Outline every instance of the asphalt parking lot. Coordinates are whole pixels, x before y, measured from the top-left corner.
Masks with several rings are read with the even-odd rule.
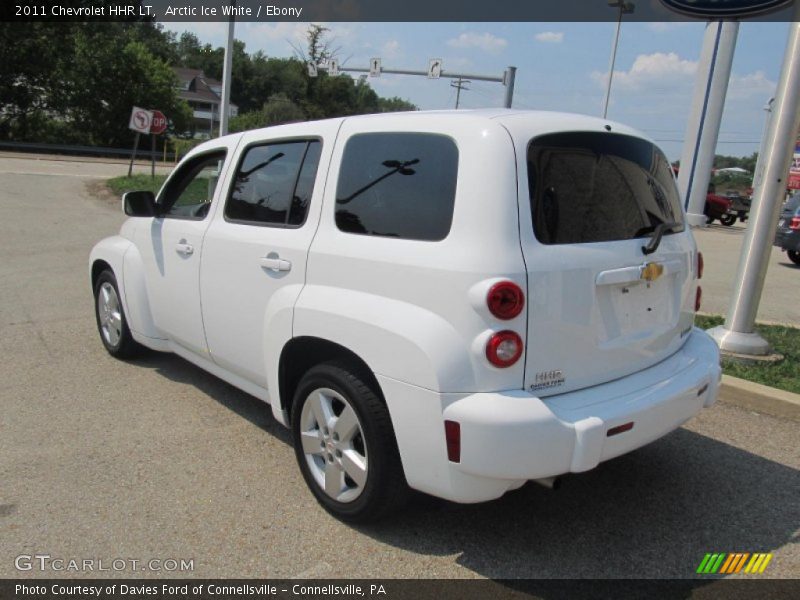
[[[316,504],[300,476],[286,431],[274,421],[265,405],[173,355],[154,354],[127,364],[108,357],[97,338],[87,271],[88,251],[98,239],[116,232],[123,219],[118,203],[93,197],[87,190],[97,178],[124,172],[127,166],[92,163],[57,163],[0,157],[0,444],[0,577],[20,576],[13,563],[20,554],[44,554],[67,559],[193,559],[193,572],[121,571],[102,576],[467,578],[692,577],[705,552],[771,552],[775,555],[763,577],[800,577],[799,527],[800,457],[797,423],[719,403],[662,440],[583,475],[567,477],[557,493],[531,484],[493,503],[466,507],[419,496],[404,513],[381,525],[350,527],[331,518]],[[741,231],[711,229],[696,236],[706,255],[705,311],[725,310],[723,274],[735,269]],[[779,253],[773,254],[761,318],[800,323],[797,295],[800,273]],[[25,576],[47,577],[82,574],[33,571]]]

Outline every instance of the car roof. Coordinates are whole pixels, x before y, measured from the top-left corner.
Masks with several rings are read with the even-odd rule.
[[[542,134],[567,131],[586,131],[611,132],[638,137],[655,144],[646,134],[621,123],[588,115],[561,112],[496,108],[479,109],[439,110],[375,113],[277,125],[250,131],[261,131],[270,136],[279,135],[282,129],[289,133],[296,133],[300,130],[313,130],[314,124],[324,122],[329,124],[346,121],[370,123],[371,128],[384,120],[392,130],[400,117],[411,126],[417,120],[422,126],[434,116],[438,123],[451,123],[453,128],[472,127],[503,126],[516,141],[526,144],[533,138]],[[202,151],[210,146],[213,142],[235,144],[246,131],[212,139],[194,149]]]

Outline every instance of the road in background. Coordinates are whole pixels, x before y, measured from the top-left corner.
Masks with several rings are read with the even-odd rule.
[[[116,233],[123,219],[118,202],[92,198],[87,192],[88,177],[11,174],[7,160],[0,160],[0,439],[0,577],[21,576],[13,567],[17,555],[41,553],[63,558],[194,559],[193,577],[475,577],[508,578],[658,577],[690,578],[706,552],[774,552],[764,577],[797,577],[800,573],[798,492],[800,488],[800,451],[797,446],[797,423],[718,404],[664,439],[585,474],[569,476],[557,493],[531,483],[495,502],[467,507],[419,496],[405,512],[382,524],[352,528],[330,517],[317,505],[298,471],[287,431],[275,422],[265,405],[173,355],[152,353],[131,363],[114,360],[105,353],[96,332],[87,261],[90,248],[99,238]],[[162,576],[182,573],[125,571],[101,576]],[[70,174],[93,173],[97,165],[74,164]],[[76,576],[72,573],[27,572],[26,577]],[[788,275],[800,277],[800,270],[786,270]],[[727,235],[711,231],[697,237]],[[706,262],[715,270],[712,252]]]
[[[746,224],[738,222],[730,227],[715,223],[706,228],[697,228],[693,230],[699,249],[703,252],[705,266],[703,279],[701,283],[703,289],[702,312],[723,315],[727,313],[736,275]],[[763,292],[756,321],[772,322],[800,326],[800,267],[791,262],[785,252],[773,245]]]

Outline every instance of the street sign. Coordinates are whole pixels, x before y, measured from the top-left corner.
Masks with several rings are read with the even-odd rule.
[[[316,64],[312,62],[308,62],[307,65],[308,73],[309,77],[317,77],[318,73],[318,68]]]
[[[429,63],[428,74],[428,78],[436,79],[440,78],[441,73],[442,69],[442,59],[430,59]]]
[[[793,190],[800,190],[800,138],[798,138],[796,144],[794,153],[789,173],[788,182],[787,187]]]
[[[339,68],[338,61],[334,59],[330,59],[328,62],[328,72],[329,76],[334,76],[334,77],[339,75]]]
[[[153,112],[139,107],[134,106],[129,121],[129,129],[130,129],[138,133],[149,134],[153,116]]]
[[[158,135],[162,133],[166,130],[167,126],[167,120],[164,114],[160,111],[156,110],[152,110],[152,115],[150,128],[149,133],[153,135]]]
[[[381,73],[381,58],[372,58],[370,61],[370,68],[369,75],[372,77],[380,77]]]
[[[788,5],[793,0],[660,0],[664,5],[672,11],[694,17],[714,19],[731,18],[742,18],[773,11]]]

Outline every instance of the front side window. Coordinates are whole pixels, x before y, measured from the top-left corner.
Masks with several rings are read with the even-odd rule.
[[[452,223],[458,168],[458,150],[453,140],[443,135],[422,133],[370,133],[355,135],[348,140],[342,159],[336,195],[336,225],[343,232],[417,240],[436,241],[444,239],[449,232]]]
[[[654,145],[645,140],[625,135],[596,132],[571,132],[545,135],[531,141],[527,155],[528,180],[534,231],[537,239],[543,244],[570,244],[624,240],[646,236],[662,223],[671,225],[665,229],[665,234],[684,231],[683,219],[679,197],[670,163]]]
[[[225,209],[225,216],[228,220],[277,226],[299,226],[303,224],[307,214],[320,157],[321,143],[315,139],[253,146],[247,150],[237,171],[229,199]]]
[[[158,203],[160,208],[158,216],[202,220],[208,213],[218,181],[220,170],[225,158],[225,151],[218,151],[196,157],[184,165],[171,177],[169,182],[161,194]]]

